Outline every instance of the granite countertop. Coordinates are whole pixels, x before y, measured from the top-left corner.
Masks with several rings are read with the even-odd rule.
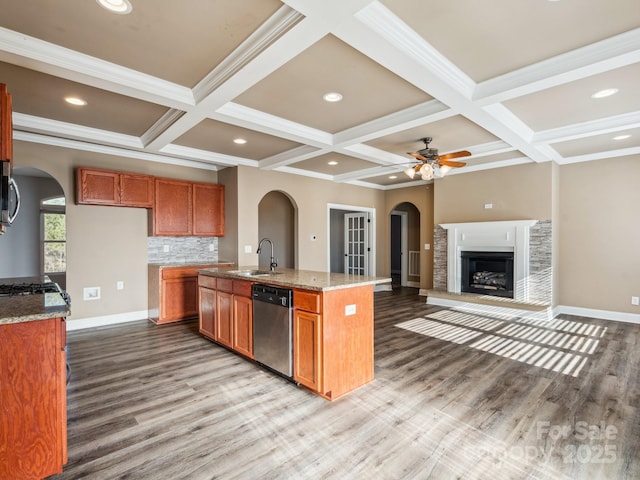
[[[250,275],[242,272],[257,270],[268,272],[268,267],[246,266],[241,267],[201,269],[200,274],[218,277],[252,281],[256,283],[262,283],[270,285],[289,287],[320,291],[327,291],[367,285],[373,285],[391,282],[391,278],[354,275],[315,271],[281,268],[277,268],[275,273],[268,273],[264,275]]]
[[[187,267],[194,266],[194,267],[210,265],[233,265],[233,262],[229,261],[220,260],[218,261],[178,261],[156,262],[152,262],[147,265],[158,267]]]
[[[0,325],[4,325],[63,317],[70,315],[70,308],[59,293],[45,293],[43,294],[21,295],[0,297]]]

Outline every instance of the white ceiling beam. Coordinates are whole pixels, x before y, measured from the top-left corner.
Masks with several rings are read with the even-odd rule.
[[[617,132],[640,127],[640,111],[636,111],[581,123],[537,132],[533,135],[532,141],[535,143],[546,144],[550,144],[583,138],[597,135]]]

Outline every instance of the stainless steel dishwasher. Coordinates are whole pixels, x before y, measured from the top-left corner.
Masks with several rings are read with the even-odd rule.
[[[254,357],[255,361],[291,380],[293,375],[292,356],[292,290],[266,285],[254,284],[252,288],[253,308],[253,337]]]

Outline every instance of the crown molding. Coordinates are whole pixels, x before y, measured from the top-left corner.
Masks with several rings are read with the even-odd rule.
[[[635,63],[640,62],[640,28],[638,28],[572,51],[542,61],[480,83],[476,86],[473,98],[478,104],[483,105],[500,102],[546,89]]]
[[[532,136],[532,142],[537,143],[547,143],[551,144],[561,142],[583,138],[591,136],[627,130],[640,127],[640,111],[636,111],[581,123],[537,132]]]
[[[270,170],[307,160],[327,153],[327,151],[304,145],[258,161],[260,169]]]
[[[155,140],[156,140],[182,117],[186,113],[183,111],[175,109],[171,109],[164,113],[142,136],[141,139],[142,144],[146,147],[150,147]]]
[[[13,112],[13,122],[14,130],[43,134],[47,136],[53,136],[89,142],[105,144],[131,149],[142,149],[143,145],[138,137],[79,125],[70,123]]]
[[[193,90],[195,99],[198,103],[218,88],[296,25],[304,19],[303,15],[285,4],[278,10],[227,57],[198,83]]]
[[[628,148],[614,150],[570,157],[566,157],[557,162],[561,165],[565,165],[590,161],[608,159],[626,156],[636,155],[640,154],[640,147],[630,147]]]
[[[243,165],[253,167],[258,167],[258,161],[222,154],[200,149],[173,144],[168,144],[160,150],[161,153],[175,157],[226,166],[234,166]]]
[[[329,133],[295,122],[232,102],[228,102],[217,110],[214,114],[208,116],[210,118],[246,128],[250,128],[264,133],[276,135],[283,138],[321,148],[329,146],[333,144],[333,135]]]
[[[184,110],[195,104],[191,89],[183,86],[69,49],[0,27],[0,60],[8,60],[14,64],[73,81],[84,83],[98,88],[150,102]]]
[[[354,17],[367,27],[376,33],[424,67],[433,75],[437,77],[448,86],[464,97],[470,99],[476,86],[475,82],[431,45],[421,36],[409,27],[389,9],[379,2],[375,1],[356,13]]]
[[[214,171],[218,170],[217,165],[206,164],[142,151],[130,150],[124,148],[120,148],[64,138],[54,137],[42,134],[20,131],[14,131],[14,140],[40,144],[108,155],[174,165],[200,169]]]

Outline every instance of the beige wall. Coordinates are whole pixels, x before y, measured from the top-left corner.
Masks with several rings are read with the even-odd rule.
[[[385,234],[386,220],[379,215],[384,209],[384,192],[361,187],[346,185],[337,185],[332,182],[279,172],[260,170],[255,168],[241,166],[237,168],[238,216],[238,229],[237,248],[239,265],[257,265],[257,257],[256,251],[258,240],[258,205],[263,196],[270,191],[280,191],[288,196],[297,210],[298,227],[297,232],[297,268],[309,270],[328,271],[328,204],[337,204],[371,208],[376,209],[376,275],[385,275],[389,268],[385,266],[388,241]],[[251,245],[251,253],[244,253],[244,245]],[[225,176],[221,174],[221,181],[225,181]],[[317,240],[311,240],[312,235],[316,236]]]
[[[132,159],[17,141],[13,143],[15,167],[33,167],[47,172],[57,180],[64,190],[67,203],[67,289],[72,299],[72,313],[69,320],[142,311],[147,310],[147,213],[146,209],[117,207],[75,205],[75,167],[83,166],[136,172],[196,181],[217,182],[216,172]],[[101,287],[101,300],[83,301],[83,287]],[[116,281],[123,281],[125,289],[116,290]]]
[[[430,250],[420,249],[420,269],[421,273],[420,282],[420,289],[429,289],[433,287],[433,254],[434,210],[434,189],[432,184],[406,188],[385,191],[385,207],[384,211],[385,231],[386,238],[390,236],[390,213],[399,204],[406,202],[413,204],[418,210],[420,214],[420,245],[423,247],[425,243],[431,244]],[[390,255],[388,247],[385,256],[385,272],[390,272]]]
[[[518,220],[528,219],[547,220],[552,219],[552,162],[538,164],[529,164],[447,176],[435,181],[434,201],[435,205],[434,224],[491,221]],[[493,204],[493,209],[485,209],[484,204]]]
[[[559,285],[560,305],[640,314],[640,307],[631,305],[631,296],[640,296],[640,217],[638,211],[640,204],[640,155],[560,166],[560,212]]]

